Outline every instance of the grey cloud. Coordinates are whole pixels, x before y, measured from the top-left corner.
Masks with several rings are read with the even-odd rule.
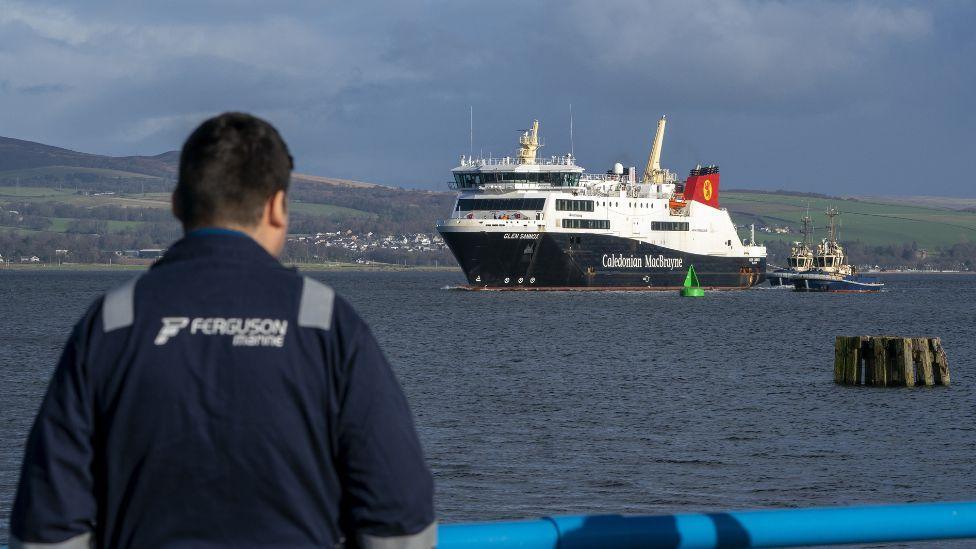
[[[288,1],[278,3],[210,1],[136,7],[122,1],[31,3],[0,0],[0,72],[4,80],[0,123],[5,134],[98,153],[150,154],[177,147],[200,118],[228,109],[251,110],[274,121],[288,138],[300,169],[315,173],[394,184],[429,186],[440,184],[468,142],[468,105],[475,107],[476,152],[511,153],[516,131],[537,117],[542,121],[547,155],[568,151],[568,103],[576,113],[576,154],[589,169],[601,170],[617,159],[639,163],[646,153],[656,118],[664,111],[671,116],[664,163],[681,172],[700,160],[721,162],[728,185],[781,187],[839,193],[876,179],[876,166],[898,165],[875,192],[916,193],[920,174],[931,174],[930,192],[976,194],[948,184],[950,159],[971,156],[974,119],[971,109],[976,43],[967,27],[976,7],[947,3],[689,1],[681,2],[601,1],[476,3],[445,1],[414,3]],[[65,88],[34,95],[9,93],[54,83]]]
[[[17,88],[17,91],[29,95],[43,95],[50,94],[69,92],[73,87],[63,84],[35,84],[37,85],[22,86]]]

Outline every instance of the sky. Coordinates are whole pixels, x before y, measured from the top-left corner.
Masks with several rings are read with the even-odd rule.
[[[444,190],[460,155],[469,153],[469,109],[473,110],[474,154],[513,155],[519,130],[540,119],[544,155],[564,154],[573,148],[579,163],[590,171],[603,172],[617,161],[643,169],[658,117],[669,116],[662,165],[683,176],[697,163],[720,164],[723,188],[781,189],[844,195],[931,195],[975,197],[976,186],[970,174],[976,151],[976,5],[967,1],[800,2],[740,0],[496,2],[437,1],[393,2],[177,0],[153,5],[124,1],[59,2],[0,0],[0,134],[93,153],[115,155],[155,154],[179,148],[190,131],[205,118],[230,109],[252,112],[276,124],[290,146],[299,172],[401,186]],[[570,142],[570,104],[575,138]]]

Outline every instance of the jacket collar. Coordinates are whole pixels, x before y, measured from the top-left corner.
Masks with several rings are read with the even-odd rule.
[[[225,260],[261,264],[268,264],[284,268],[276,258],[271,255],[261,246],[247,234],[233,230],[215,227],[208,227],[191,231],[185,234],[183,238],[174,243],[154,265],[162,265],[180,261],[195,259],[212,258],[216,260]]]

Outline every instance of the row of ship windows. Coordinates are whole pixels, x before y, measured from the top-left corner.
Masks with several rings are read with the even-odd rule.
[[[594,212],[594,201],[590,200],[582,200],[556,199],[556,210],[563,211],[575,211]]]
[[[546,198],[515,198],[511,199],[459,199],[455,211],[486,211],[543,210]],[[609,229],[609,220],[573,219],[562,219],[562,228],[593,229]],[[590,212],[594,211],[594,201],[583,200],[556,199],[556,209],[562,211],[579,211]],[[651,221],[651,231],[690,231],[689,222],[662,221]]]
[[[610,229],[610,220],[577,219],[562,219],[562,228],[581,229]],[[651,229],[654,231],[690,231],[689,222],[660,222],[656,221],[651,223]]]
[[[504,210],[543,210],[546,198],[513,198],[511,199],[459,199],[455,211],[481,211]],[[616,206],[620,203],[608,202],[596,202],[589,200],[556,199],[556,211],[574,211],[591,212],[595,211],[595,205],[604,206]],[[628,203],[632,207],[636,204],[640,207],[648,207],[648,204],[636,203]]]
[[[594,200],[569,200],[557,199],[556,204],[556,209],[562,211],[586,211],[590,212],[594,211]],[[648,208],[653,208],[653,203],[631,202],[627,204],[629,207]],[[618,207],[620,202],[599,201],[595,203],[596,206],[603,206]]]
[[[473,188],[484,184],[501,183],[542,183],[557,187],[571,187],[578,186],[580,174],[569,172],[538,172],[532,173],[510,172],[489,172],[485,173],[455,173],[454,177],[458,188]]]
[[[689,222],[680,222],[658,221],[652,221],[651,228],[654,231],[689,231],[690,227]]]
[[[581,229],[609,229],[610,225],[609,220],[579,219],[562,219],[562,228]]]
[[[459,199],[456,207],[456,211],[483,211],[506,210],[543,210],[546,198],[512,198],[510,199]]]

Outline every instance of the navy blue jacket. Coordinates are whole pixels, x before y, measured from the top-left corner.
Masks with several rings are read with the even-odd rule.
[[[243,233],[205,229],[181,239],[146,273],[95,302],[79,322],[66,345],[31,432],[11,519],[12,545],[90,539],[99,547],[185,547],[234,546],[325,547],[411,540],[435,532],[432,483],[402,390],[367,325],[327,286],[286,268]]]

